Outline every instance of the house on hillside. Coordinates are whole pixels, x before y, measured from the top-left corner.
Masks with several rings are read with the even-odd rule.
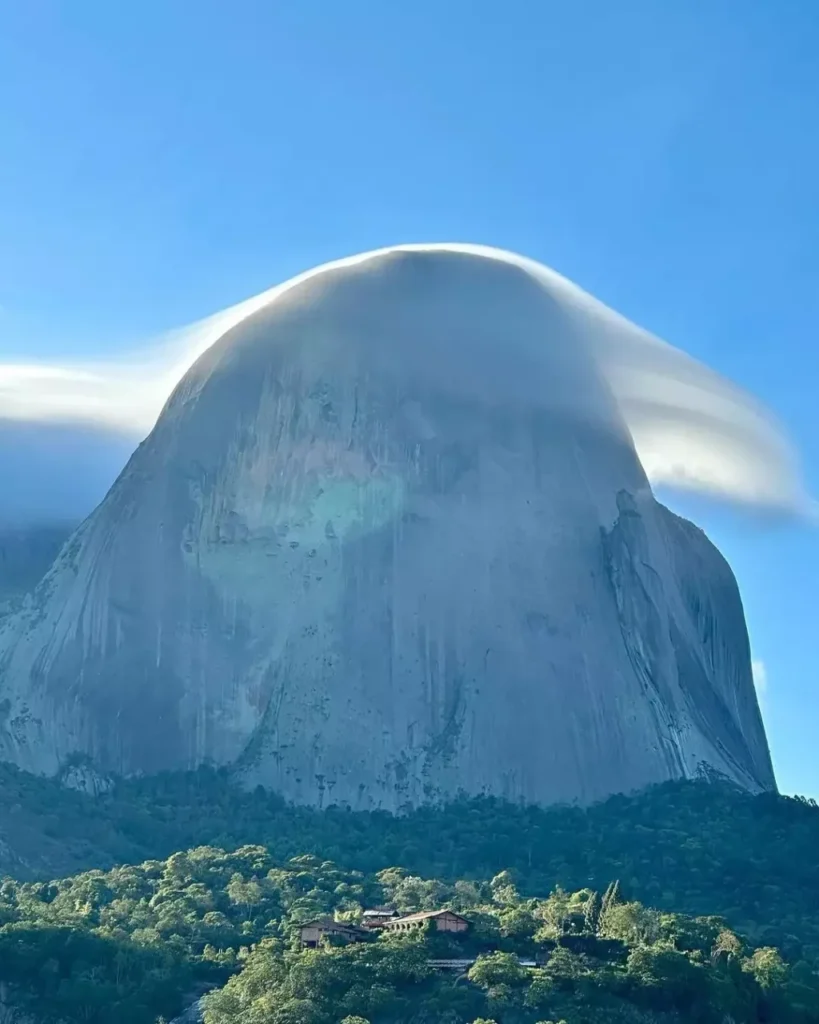
[[[383,926],[384,930],[397,931],[406,931],[427,926],[430,921],[437,932],[458,933],[467,932],[470,926],[469,921],[451,910],[443,909],[444,910],[425,911],[390,919]]]
[[[304,923],[300,928],[300,940],[303,948],[316,948],[323,939],[330,937],[340,938],[348,942],[360,942],[366,940],[369,936],[366,930],[355,925],[336,920],[331,917],[324,917]]]
[[[374,929],[383,928],[389,921],[399,917],[399,913],[394,908],[380,906],[373,908],[364,910],[362,917],[362,925],[367,928]]]

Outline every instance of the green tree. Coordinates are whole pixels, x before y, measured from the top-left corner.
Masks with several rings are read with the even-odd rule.
[[[630,951],[627,963],[627,971],[648,1004],[662,1010],[670,1009],[687,1010],[696,1005],[706,1005],[708,992],[707,982],[704,967],[673,947],[670,943],[660,942],[648,946],[642,945]]]
[[[592,892],[585,904],[584,909],[584,930],[589,934],[597,934],[598,930],[602,906],[600,897],[597,892]]]
[[[521,986],[527,979],[527,971],[520,963],[516,956],[507,952],[497,951],[479,956],[468,972],[468,977],[470,981],[484,989],[489,989],[502,985],[513,987]]]
[[[754,951],[750,958],[746,959],[743,964],[743,969],[753,976],[762,989],[772,989],[784,985],[788,977],[787,967],[778,951],[774,948],[764,947]]]

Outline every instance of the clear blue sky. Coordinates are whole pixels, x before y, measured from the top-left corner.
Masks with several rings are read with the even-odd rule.
[[[809,487],[819,493],[819,130],[819,3],[815,0],[389,0],[147,0],[135,4],[103,0],[0,0],[0,356],[67,356],[109,351],[216,310],[327,259],[395,242],[468,240],[517,250],[550,264],[617,309],[758,393],[778,413],[803,451]],[[804,527],[763,528],[733,512],[674,498],[674,507],[695,516],[728,555],[742,585],[755,654],[768,670],[764,710],[782,789],[819,796],[819,709],[817,668],[819,537]]]

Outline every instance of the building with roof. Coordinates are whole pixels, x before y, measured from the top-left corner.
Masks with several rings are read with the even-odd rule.
[[[448,909],[425,911],[391,919],[385,922],[382,928],[392,931],[408,931],[413,929],[426,927],[430,922],[437,932],[462,933],[468,931],[470,925],[467,919]]]
[[[384,927],[386,923],[400,916],[396,909],[389,907],[380,906],[373,908],[364,910],[362,917],[362,925],[368,928],[375,929]]]
[[[309,921],[300,926],[300,940],[303,947],[308,948],[316,948],[324,938],[335,937],[350,942],[357,942],[364,941],[368,936],[367,930],[350,923],[336,920],[329,916]]]

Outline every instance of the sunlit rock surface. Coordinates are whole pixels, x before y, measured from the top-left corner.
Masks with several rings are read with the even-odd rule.
[[[615,401],[579,336],[582,326],[544,286],[515,265],[480,256],[441,251],[389,253],[306,280],[230,330],[192,368],[102,504],[74,534],[23,609],[0,620],[0,756],[36,772],[56,774],[71,756],[86,755],[104,772],[133,773],[230,763],[246,783],[267,785],[300,802],[394,809],[465,792],[529,801],[592,800],[666,779],[716,770],[753,791],[775,786],[753,684],[743,611],[731,570],[702,533],[655,502]]]

